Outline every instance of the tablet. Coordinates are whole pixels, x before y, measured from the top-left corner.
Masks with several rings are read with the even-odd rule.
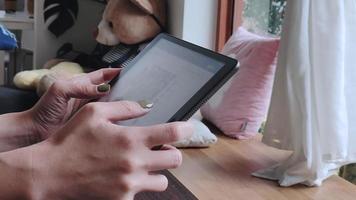
[[[113,85],[109,94],[100,101],[113,101],[126,100],[139,102],[144,101],[153,102],[153,107],[149,113],[142,117],[135,119],[119,122],[120,125],[133,126],[144,126],[176,121],[187,120],[237,71],[236,65],[237,61],[233,59],[176,38],[167,34],[160,34],[141,51],[129,65],[122,70],[117,80]]]

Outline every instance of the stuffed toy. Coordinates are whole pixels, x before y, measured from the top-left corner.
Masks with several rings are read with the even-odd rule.
[[[165,29],[166,19],[166,7],[165,0],[109,0],[108,4],[104,12],[102,21],[99,24],[98,28],[97,41],[102,44],[110,46],[115,46],[121,43],[128,45],[136,45],[153,38]]]
[[[109,0],[95,34],[96,39],[99,43],[93,53],[89,54],[84,54],[75,50],[71,44],[65,43],[57,52],[57,58],[48,61],[43,67],[43,69],[37,70],[19,72],[14,79],[14,85],[21,89],[28,89],[37,90],[39,95],[43,94],[56,79],[63,78],[67,78],[76,74],[84,72],[83,65],[87,68],[85,71],[91,71],[103,67],[122,67],[127,65],[139,52],[143,47],[143,43],[148,42],[161,32],[163,31],[166,19],[165,0]],[[42,82],[41,78],[45,79]]]
[[[54,82],[58,79],[65,78],[69,78],[79,74],[84,73],[84,69],[76,63],[68,62],[60,62],[48,69],[40,69],[36,70],[24,71],[17,73],[14,78],[14,82],[15,86],[21,89],[30,90],[36,90],[38,95],[41,96],[51,85]]]
[[[125,67],[139,52],[145,45],[148,42],[161,32],[165,31],[166,21],[166,0],[109,0],[105,10],[101,21],[98,26],[96,37],[97,42],[105,46],[115,46],[111,50],[106,52],[102,57],[102,66],[113,67]]]
[[[65,59],[79,64],[88,68],[96,69],[103,67],[125,67],[140,51],[145,45],[147,43],[161,32],[165,31],[166,19],[166,0],[109,0],[103,14],[102,20],[100,22],[94,35],[98,44],[94,50],[89,54],[83,53],[75,49],[73,45],[69,43],[64,44],[57,52],[57,58]]]

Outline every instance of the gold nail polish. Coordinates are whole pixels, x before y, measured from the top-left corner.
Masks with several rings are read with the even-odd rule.
[[[139,104],[142,108],[147,109],[151,109],[153,107],[153,103],[150,102],[145,100],[140,100],[142,101],[138,101]]]
[[[108,84],[102,84],[97,87],[98,92],[103,93],[105,93],[109,91],[110,89],[110,85]]]

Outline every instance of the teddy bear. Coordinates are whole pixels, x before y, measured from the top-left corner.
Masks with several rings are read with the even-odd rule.
[[[67,44],[63,45],[59,50],[57,54],[57,58],[48,61],[42,69],[19,72],[14,78],[14,85],[21,89],[36,90],[38,95],[42,95],[49,87],[53,82],[60,78],[69,78],[85,71],[91,71],[103,67],[122,67],[127,65],[139,52],[143,48],[143,44],[149,41],[161,32],[165,30],[166,16],[166,0],[108,0],[101,20],[94,35],[98,43],[97,47],[110,46],[110,48],[96,48],[92,54],[79,54],[73,60],[65,56],[74,50],[72,46]],[[95,64],[88,69],[83,69],[90,65]]]
[[[101,59],[102,63],[101,66],[112,67],[125,67],[145,46],[148,42],[161,32],[164,32],[166,28],[166,0],[109,0],[101,21],[98,26],[96,34],[96,41],[103,46],[115,46],[110,50],[105,52]]]
[[[49,68],[39,69],[35,70],[23,71],[16,74],[13,81],[14,81],[15,86],[21,89],[30,90],[35,90],[39,96],[43,95],[48,88],[58,79],[70,78],[79,74],[84,73],[84,69],[79,64],[71,62],[67,62],[56,60],[57,62],[56,64],[54,60],[50,63],[54,65]]]
[[[98,33],[96,39],[99,43],[110,46],[114,46],[120,43],[128,45],[133,45],[141,43],[153,38],[161,32],[165,30],[166,18],[166,4],[165,0],[109,0],[101,21],[98,26]]]

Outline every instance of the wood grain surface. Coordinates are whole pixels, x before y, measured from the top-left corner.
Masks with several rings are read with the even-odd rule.
[[[305,200],[309,199],[326,200],[356,200],[356,186],[335,175],[325,181],[321,187],[315,187],[309,188],[302,185],[286,188],[279,187],[277,182],[256,178],[249,174],[259,169],[267,167],[277,163],[287,158],[290,152],[282,151],[266,146],[260,142],[262,136],[258,136],[252,140],[244,141],[235,140],[219,135],[219,139],[218,143],[209,148],[203,149],[189,149],[183,150],[183,165],[179,168],[174,170],[170,170],[176,178],[188,188],[198,199],[209,200],[241,199],[258,200],[291,200],[296,199]],[[216,129],[212,132],[218,132]]]

